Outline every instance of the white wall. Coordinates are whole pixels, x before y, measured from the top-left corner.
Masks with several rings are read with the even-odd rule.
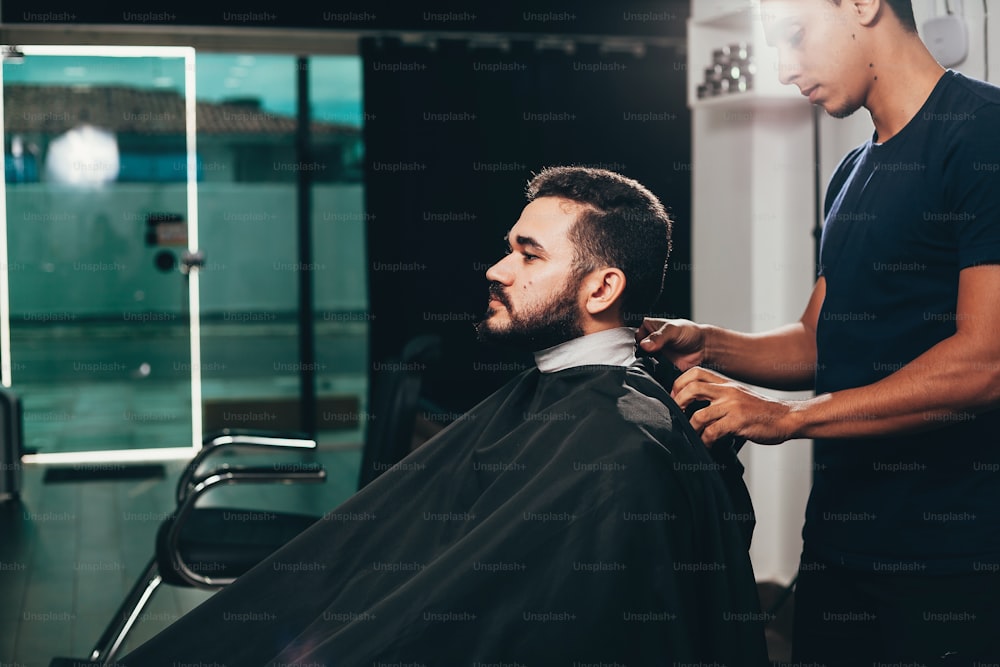
[[[693,275],[693,317],[698,321],[742,331],[761,332],[798,319],[814,283],[813,250],[813,114],[804,98],[772,103],[699,107],[693,113],[694,134],[692,255]],[[757,579],[787,584],[796,572],[801,546],[800,534],[805,504],[811,482],[811,449],[807,441],[794,441],[775,447],[747,444],[739,456],[747,468],[744,476],[753,499],[757,522],[751,554]]]
[[[961,64],[952,68],[974,78],[983,79],[986,70],[984,40],[984,0],[950,0],[952,10],[965,18],[969,33],[969,53],[967,59]],[[986,0],[991,12],[989,19],[989,80],[994,83],[1000,82],[1000,25],[1000,4],[995,0]],[[926,20],[936,15],[944,15],[946,7],[945,0],[914,0],[914,11],[919,29],[923,35],[922,26]]]

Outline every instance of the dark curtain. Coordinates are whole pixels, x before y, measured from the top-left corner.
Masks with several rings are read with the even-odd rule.
[[[404,44],[395,39],[373,38],[363,40],[366,167],[370,304],[370,361],[376,371],[399,353],[407,340],[430,332],[444,339],[444,359],[427,373],[426,392],[437,405],[459,414],[532,362],[529,354],[477,344],[473,325],[484,313],[486,302],[485,270],[505,252],[504,237],[524,206],[523,189],[532,174],[549,165],[574,164],[608,168],[639,180],[659,196],[674,217],[674,246],[665,290],[656,314],[687,317],[690,313],[690,111],[686,108],[684,54],[670,47],[645,46],[645,52],[605,51],[595,44],[576,44],[573,51],[516,40],[503,45],[479,46],[464,40],[442,40],[418,45]]]

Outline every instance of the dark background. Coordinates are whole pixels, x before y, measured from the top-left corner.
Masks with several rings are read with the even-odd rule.
[[[5,24],[106,24],[118,28],[131,25],[330,29],[331,33],[358,34],[364,66],[365,151],[370,295],[370,361],[374,372],[399,355],[406,342],[421,334],[434,333],[444,340],[445,359],[428,370],[426,391],[433,402],[448,411],[463,412],[532,362],[529,354],[479,345],[473,327],[487,305],[485,270],[505,252],[503,237],[519,216],[528,179],[547,165],[576,164],[609,168],[641,181],[662,199],[675,220],[673,248],[665,291],[655,314],[690,317],[691,117],[686,105],[685,38],[688,0],[588,4],[550,3],[411,5],[383,2],[339,2],[331,4],[186,2],[139,6],[124,2],[85,3],[7,0],[0,9]]]
[[[0,10],[3,22],[15,24],[45,23],[131,25],[302,28],[362,31],[443,31],[594,35],[684,36],[689,0],[677,0],[606,2],[555,2],[543,0],[506,2],[407,2],[399,0],[344,0],[317,3],[244,0],[195,2],[191,0],[157,3],[139,3],[123,0],[83,3],[73,0],[5,0]]]
[[[463,40],[438,40],[435,47],[402,45],[396,41],[370,39],[363,42],[366,124],[366,189],[369,215],[370,307],[376,317],[371,326],[371,361],[383,361],[399,351],[409,337],[434,332],[445,340],[446,358],[430,376],[430,395],[445,408],[465,410],[517,372],[518,364],[531,364],[531,356],[478,345],[472,325],[485,311],[487,282],[483,273],[505,250],[503,239],[525,205],[524,188],[531,175],[550,165],[575,164],[608,168],[639,180],[661,198],[675,219],[674,248],[665,292],[657,311],[686,317],[690,311],[690,271],[684,270],[690,263],[690,171],[675,166],[690,163],[690,116],[683,93],[685,84],[682,55],[671,48],[648,46],[642,55],[625,52],[602,52],[597,44],[577,44],[573,53],[539,48],[531,41],[511,41],[509,49],[473,48]],[[496,370],[484,370],[484,364],[509,363]],[[451,114],[456,120],[440,121],[440,114]],[[387,69],[399,63],[409,71]],[[657,120],[635,120],[641,113]],[[508,71],[485,71],[486,65]]]

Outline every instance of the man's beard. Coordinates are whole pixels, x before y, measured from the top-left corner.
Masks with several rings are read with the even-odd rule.
[[[577,286],[572,279],[564,289],[547,303],[535,304],[520,312],[514,311],[500,283],[491,283],[489,288],[491,297],[502,303],[506,307],[509,317],[509,322],[506,327],[498,328],[491,320],[494,310],[488,311],[485,319],[475,325],[479,342],[500,343],[529,348],[532,352],[542,350],[582,336],[583,330],[579,310],[576,301]]]

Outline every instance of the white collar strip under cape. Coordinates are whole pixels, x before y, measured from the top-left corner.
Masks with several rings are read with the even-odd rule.
[[[579,366],[592,365],[629,366],[636,361],[635,352],[635,328],[621,327],[582,336],[558,345],[534,353],[536,364],[542,373],[551,373]]]

